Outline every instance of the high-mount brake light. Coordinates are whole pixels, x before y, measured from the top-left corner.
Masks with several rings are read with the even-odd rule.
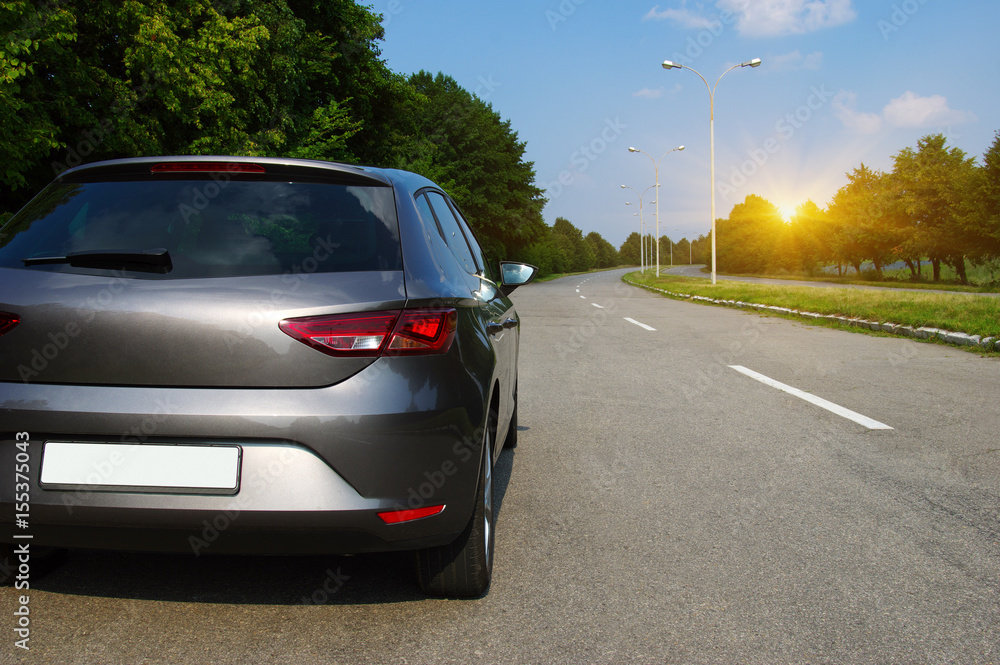
[[[0,312],[0,336],[8,332],[16,326],[20,321],[20,317],[15,314],[4,312]]]
[[[251,173],[262,174],[266,172],[262,165],[249,163],[215,162],[169,162],[157,164],[151,167],[151,173],[156,174],[191,173],[215,173],[219,172],[230,173]]]
[[[328,355],[339,357],[366,357],[443,354],[449,350],[454,339],[457,326],[457,311],[452,308],[397,310],[286,319],[279,322],[279,328],[291,337]]]
[[[444,510],[445,505],[437,505],[413,509],[408,509],[389,511],[378,513],[378,516],[387,524],[395,524],[412,521],[439,514]]]

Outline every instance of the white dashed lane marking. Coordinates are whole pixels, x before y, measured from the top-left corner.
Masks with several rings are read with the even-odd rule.
[[[731,368],[747,376],[767,385],[797,397],[847,419],[851,420],[869,429],[892,430],[893,428],[885,424],[831,402],[782,383],[741,366],[733,365]]]

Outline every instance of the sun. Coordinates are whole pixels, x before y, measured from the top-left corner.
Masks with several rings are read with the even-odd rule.
[[[796,213],[796,207],[791,205],[780,205],[778,208],[779,213],[786,224],[790,224],[792,221]]]

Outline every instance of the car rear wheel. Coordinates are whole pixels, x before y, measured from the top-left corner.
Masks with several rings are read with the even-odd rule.
[[[478,597],[488,590],[491,581],[494,549],[494,513],[492,471],[492,436],[488,430],[485,439],[475,506],[470,522],[460,536],[450,544],[418,551],[416,556],[419,582],[424,592],[433,595],[451,597]]]

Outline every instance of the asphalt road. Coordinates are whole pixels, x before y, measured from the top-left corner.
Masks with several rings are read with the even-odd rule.
[[[513,295],[522,317],[520,446],[500,457],[496,480],[501,498],[493,588],[482,600],[452,601],[422,598],[415,588],[409,556],[250,558],[76,552],[32,592],[32,652],[16,654],[10,629],[1,630],[0,662],[104,663],[1000,663],[1000,362],[948,347],[827,329],[726,309],[669,300],[619,282],[620,271],[525,286]],[[874,430],[746,376],[730,366],[744,367],[892,427]],[[4,589],[2,621],[12,625],[13,590]]]

